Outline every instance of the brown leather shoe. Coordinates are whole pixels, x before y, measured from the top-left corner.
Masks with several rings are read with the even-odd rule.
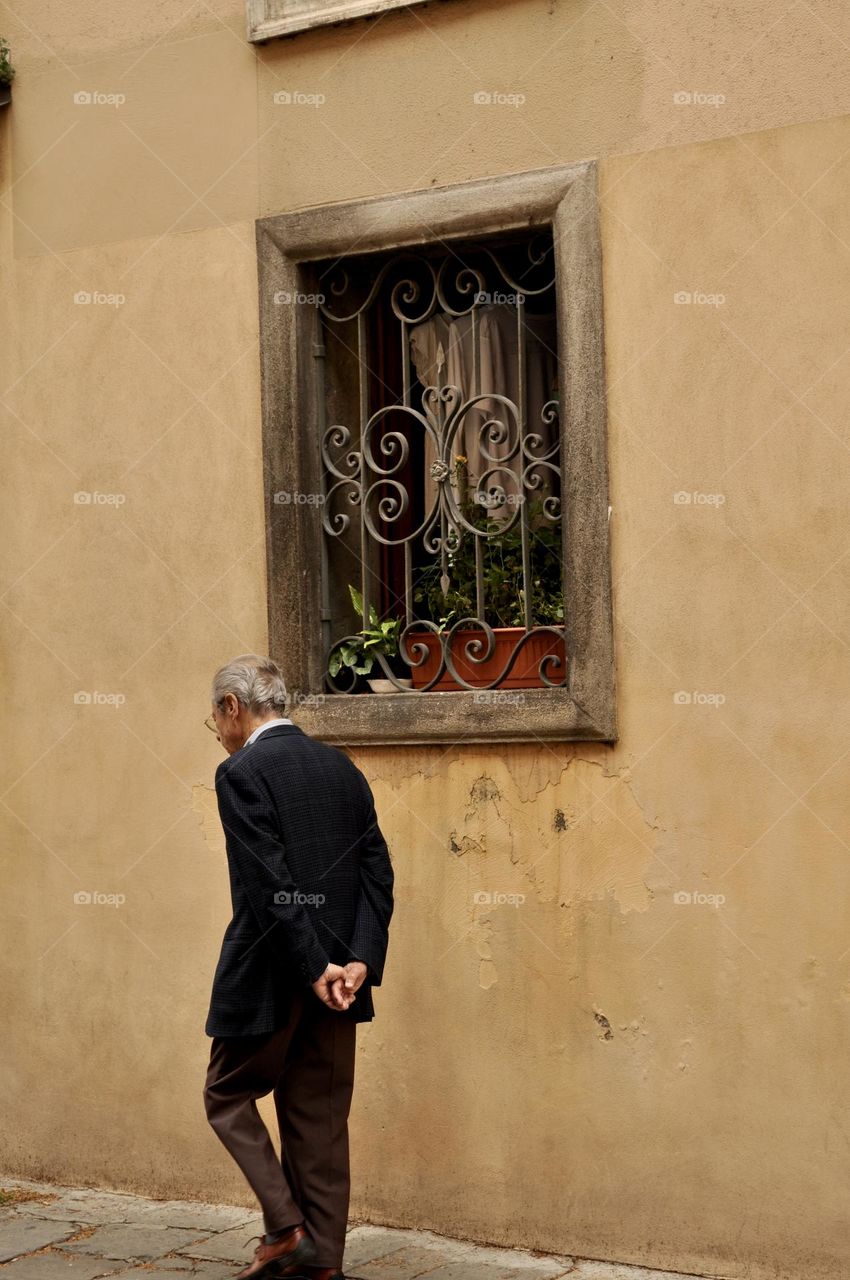
[[[301,1266],[310,1264],[316,1256],[315,1246],[302,1226],[296,1225],[282,1238],[270,1244],[265,1242],[263,1237],[251,1237],[260,1239],[260,1243],[255,1250],[253,1262],[238,1274],[235,1280],[260,1280],[293,1273]]]

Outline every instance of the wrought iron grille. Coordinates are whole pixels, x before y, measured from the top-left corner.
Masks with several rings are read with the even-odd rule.
[[[390,682],[383,688],[421,691],[565,685],[566,673],[561,537],[561,445],[557,380],[556,293],[551,232],[489,244],[485,241],[400,252],[388,258],[345,259],[318,269],[318,343],[322,485],[324,639],[329,690],[341,694],[366,692],[365,676]]]

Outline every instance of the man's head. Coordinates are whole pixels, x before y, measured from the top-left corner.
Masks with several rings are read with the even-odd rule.
[[[245,654],[231,660],[216,672],[212,686],[212,714],[218,738],[229,755],[241,748],[254,729],[267,720],[285,716],[286,688],[280,668],[272,659],[254,654]]]

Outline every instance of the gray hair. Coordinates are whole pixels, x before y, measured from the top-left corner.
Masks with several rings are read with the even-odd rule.
[[[212,687],[212,701],[217,708],[222,708],[226,694],[231,693],[235,695],[239,703],[252,713],[265,715],[274,712],[282,716],[286,708],[287,693],[282,673],[278,665],[271,658],[254,654],[245,654],[233,659],[218,670],[214,677]]]

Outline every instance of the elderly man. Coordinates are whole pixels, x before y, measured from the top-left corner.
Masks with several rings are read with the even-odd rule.
[[[393,905],[393,870],[366,778],[342,751],[312,739],[285,717],[286,691],[280,669],[271,659],[251,654],[234,659],[215,673],[210,726],[229,755],[216,770],[215,787],[226,844],[233,914],[224,936],[205,1030],[213,1038],[204,1094],[208,1122],[244,1173],[262,1208],[265,1233],[240,1277],[302,1277],[306,1280],[341,1280],[349,1197],[348,1119],[353,1085],[356,1023],[373,1019],[372,987],[381,983]],[[254,1101],[273,1092],[281,1140],[280,1161]]]

